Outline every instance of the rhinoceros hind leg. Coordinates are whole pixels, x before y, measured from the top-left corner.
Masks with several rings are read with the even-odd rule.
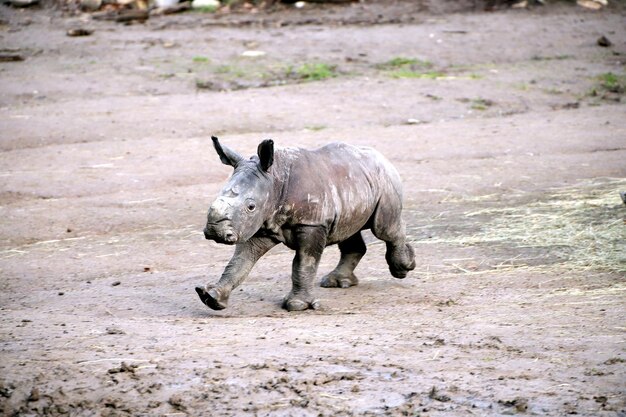
[[[224,310],[227,306],[227,298],[223,297],[218,289],[214,288],[208,288],[196,287],[195,289],[198,295],[203,303],[210,308],[214,310]]]
[[[405,225],[402,219],[401,213],[402,205],[400,193],[393,192],[386,195],[381,199],[373,216],[372,229],[373,234],[378,238],[386,242],[387,249],[385,257],[392,275],[397,278],[403,278],[407,276],[408,272],[414,269],[416,264],[413,248],[406,241],[406,236]]]
[[[353,272],[359,262],[366,252],[367,249],[362,237],[361,232],[359,232],[339,244],[339,248],[341,252],[341,257],[339,262],[335,269],[323,278],[320,285],[327,288],[335,287],[346,288],[358,285],[358,280]]]

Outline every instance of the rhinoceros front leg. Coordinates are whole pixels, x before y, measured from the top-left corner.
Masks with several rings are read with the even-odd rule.
[[[319,226],[300,226],[294,231],[296,247],[296,254],[293,261],[292,268],[292,289],[288,296],[284,300],[283,307],[289,311],[296,311],[305,310],[310,308],[315,309],[319,308],[319,303],[312,295],[317,269],[324,249],[326,245],[327,233],[326,228]]]
[[[354,273],[354,270],[365,253],[367,249],[362,237],[361,232],[357,233],[339,244],[339,248],[341,253],[341,257],[339,262],[335,269],[323,278],[320,285],[327,288],[334,287],[347,288],[358,284],[358,280]]]
[[[235,252],[225,269],[221,277],[217,283],[213,284],[209,284],[205,287],[196,287],[195,289],[203,303],[213,310],[221,310],[226,308],[231,291],[243,282],[256,262],[270,249],[278,244],[269,238],[261,237],[254,237],[245,242],[236,245]]]

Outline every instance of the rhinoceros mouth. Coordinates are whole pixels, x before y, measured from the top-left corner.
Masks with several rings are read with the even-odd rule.
[[[208,224],[204,231],[204,235],[207,240],[212,240],[218,243],[231,245],[237,243],[238,239],[237,233],[227,224],[224,227],[221,223],[216,229],[215,224]]]
[[[210,239],[210,240],[214,240],[217,243],[229,245],[233,245],[237,243],[237,241],[236,237],[223,237],[225,238],[219,237],[215,237]]]

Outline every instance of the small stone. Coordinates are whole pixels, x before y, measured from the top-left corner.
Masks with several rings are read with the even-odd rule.
[[[612,46],[612,42],[605,36],[604,35],[597,39],[597,44],[602,47],[608,47]]]
[[[11,398],[12,395],[14,390],[15,390],[15,386],[12,384],[4,385],[4,383],[0,381],[0,397],[7,398]]]
[[[112,335],[122,335],[126,333],[121,329],[121,328],[113,326],[106,328],[106,333]]]
[[[528,399],[521,397],[517,397],[512,400],[503,400],[497,401],[506,407],[510,407],[510,408],[506,414],[509,414],[517,412],[523,412],[527,411],[528,407]]]
[[[517,397],[516,400],[515,407],[518,412],[525,412],[528,408],[528,400],[525,398]]]
[[[37,387],[33,387],[29,396],[28,399],[29,402],[34,402],[39,400],[40,399],[40,395],[39,391]]]
[[[119,281],[115,281],[110,285],[113,286],[118,286],[122,283]]]
[[[102,5],[102,0],[81,0],[80,2],[80,6],[82,10],[87,11],[95,11],[99,9]]]
[[[185,409],[182,396],[178,394],[175,394],[170,397],[168,401],[170,405],[176,409],[181,411]]]
[[[429,392],[428,397],[434,400],[441,402],[448,402],[452,399],[447,395],[443,394],[440,394],[435,386],[433,386]]]
[[[89,36],[93,34],[93,30],[89,29],[81,28],[76,28],[74,29],[70,29],[66,32],[67,36],[74,37],[78,37]],[[71,233],[72,231],[69,227],[66,231],[67,233]]]
[[[602,395],[600,396],[595,396],[593,397],[596,402],[601,404],[605,406],[608,401],[608,399],[606,396]]]

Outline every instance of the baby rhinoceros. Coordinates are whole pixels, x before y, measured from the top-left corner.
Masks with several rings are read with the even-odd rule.
[[[406,241],[405,228],[401,215],[402,205],[401,180],[395,168],[378,152],[370,148],[334,143],[315,150],[295,148],[274,148],[273,140],[263,140],[258,147],[257,154],[247,159],[220,143],[217,137],[212,137],[214,146],[222,162],[233,167],[234,172],[209,210],[204,236],[219,243],[236,245],[234,253],[218,282],[195,289],[203,303],[215,310],[224,309],[234,288],[241,284],[259,258],[280,242],[296,252],[292,266],[292,290],[284,300],[283,307],[290,311],[320,307],[313,295],[313,285],[322,253],[326,246],[338,243],[341,255],[338,266],[321,280],[321,287],[345,287],[357,285],[358,281],[353,271],[367,250],[360,231],[370,229],[376,237],[386,242],[386,260],[393,277],[404,278],[415,266],[414,251]]]

